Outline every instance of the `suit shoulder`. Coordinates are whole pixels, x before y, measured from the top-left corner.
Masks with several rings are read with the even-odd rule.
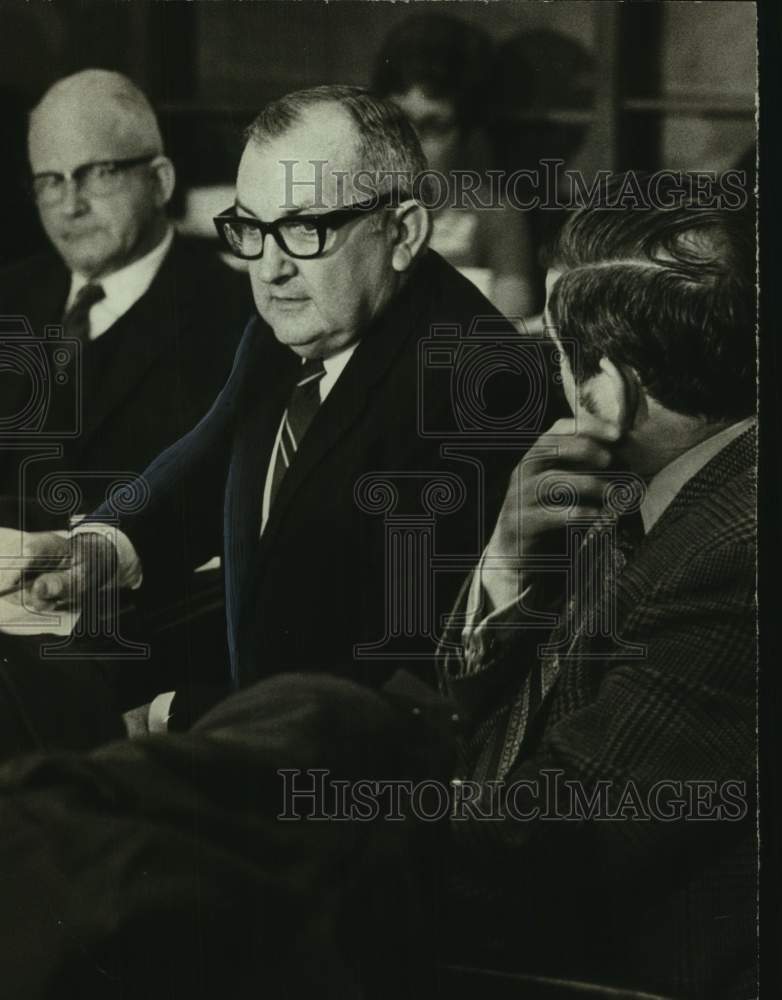
[[[739,542],[754,545],[757,525],[757,512],[756,508],[757,492],[756,473],[754,467],[727,481],[722,488],[713,492],[703,503],[704,515],[709,519],[717,544],[724,543]]]
[[[244,288],[248,283],[247,275],[234,269],[222,259],[215,241],[177,235],[172,248],[172,259],[180,272],[185,271],[196,281],[207,279],[223,282],[228,285],[232,284]]]
[[[638,595],[639,599],[653,592],[703,590],[719,585],[728,585],[749,590],[754,590],[757,527],[754,470],[747,469],[699,496],[672,517],[663,516],[639,554],[638,564],[632,575],[642,582]]]
[[[210,241],[177,235],[172,248],[171,269],[168,273],[173,276],[178,296],[187,296],[190,314],[197,317],[196,325],[211,333],[216,323],[224,333],[220,335],[230,337],[235,347],[248,320],[254,313],[252,298],[248,276],[233,269],[221,259],[215,244]]]
[[[7,315],[26,315],[36,329],[46,323],[56,323],[60,320],[69,285],[69,273],[60,259],[52,253],[43,253],[6,266],[0,272],[0,313]]]
[[[729,445],[706,466],[698,478],[699,496],[693,510],[715,546],[737,543],[754,547],[757,524],[757,468],[754,430]]]
[[[66,277],[67,273],[63,264],[53,253],[41,253],[0,267],[0,292],[5,293],[7,289],[16,289],[21,284],[27,285],[42,278],[58,277]]]
[[[433,323],[458,323],[465,335],[478,320],[486,321],[499,331],[516,332],[511,323],[480,291],[473,283],[433,250],[428,250],[419,262],[417,270],[413,277],[421,291],[426,294]]]

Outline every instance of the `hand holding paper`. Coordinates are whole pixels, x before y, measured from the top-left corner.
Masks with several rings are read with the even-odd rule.
[[[116,574],[116,551],[110,539],[102,534],[88,532],[72,535],[61,532],[28,533],[0,527],[0,595],[17,597],[25,607],[38,612],[49,612],[68,606],[78,605],[89,591],[100,589],[112,583]]]

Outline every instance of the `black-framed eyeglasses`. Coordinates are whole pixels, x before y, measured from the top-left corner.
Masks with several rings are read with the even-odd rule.
[[[44,205],[53,205],[59,203],[64,196],[68,182],[73,181],[79,191],[91,197],[103,197],[113,194],[119,188],[123,174],[129,170],[151,162],[160,154],[152,153],[130,158],[90,162],[83,164],[68,172],[43,172],[34,174],[31,179],[31,185],[33,196],[38,203]]]
[[[256,218],[237,215],[233,209],[228,209],[216,216],[213,220],[219,236],[230,253],[243,260],[253,260],[261,258],[266,235],[271,234],[280,249],[292,258],[305,259],[318,257],[329,249],[337,230],[361,216],[389,206],[399,200],[399,192],[390,192],[369,201],[355,204],[320,214],[301,214],[280,218],[268,224]]]

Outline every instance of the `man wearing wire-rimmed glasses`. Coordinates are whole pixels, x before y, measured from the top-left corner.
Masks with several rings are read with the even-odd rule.
[[[23,366],[22,341],[0,339],[0,348],[12,363],[2,366],[0,381],[0,434],[16,441],[15,450],[0,448],[0,494],[22,494],[20,500],[36,498],[38,484],[49,472],[78,475],[83,500],[77,512],[86,514],[104,497],[106,485],[92,474],[113,471],[137,473],[204,414],[227,376],[249,304],[241,278],[223,265],[216,253],[176,234],[166,211],[175,186],[175,167],[166,155],[156,115],[143,92],[126,76],[106,70],[86,69],[54,82],[30,113],[28,133],[29,189],[51,247],[34,258],[14,263],[0,273],[0,314],[26,319],[28,332],[48,351],[44,385],[32,385],[34,374]],[[59,457],[30,461],[19,478],[20,444],[32,453],[42,443],[59,448]],[[56,353],[46,327],[62,325],[62,350]],[[43,396],[40,413],[30,414],[28,403]],[[218,322],[229,327],[218,337],[213,333]]]
[[[124,75],[106,70],[86,69],[54,82],[31,112],[28,132],[29,190],[50,245],[34,257],[12,263],[0,272],[0,525],[4,528],[67,528],[69,516],[91,512],[119,482],[133,480],[159,452],[179,438],[203,416],[226,380],[251,303],[244,277],[225,265],[215,247],[176,234],[166,211],[175,183],[174,165],[165,154],[158,120],[144,93]],[[199,648],[224,649],[225,627],[218,610],[216,624],[206,626]],[[0,611],[0,632],[10,628],[11,614]],[[25,621],[20,643],[37,630]],[[37,639],[26,652],[39,659]],[[63,664],[47,663],[48,676]]]

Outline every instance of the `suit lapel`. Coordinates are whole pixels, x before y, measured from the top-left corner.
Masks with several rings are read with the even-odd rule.
[[[94,393],[85,410],[85,422],[81,445],[86,445],[100,430],[106,419],[116,412],[137,389],[139,382],[176,337],[186,337],[186,329],[191,319],[191,296],[187,294],[186,275],[179,266],[179,251],[176,239],[146,293],[96,341],[89,345],[85,354],[85,370],[93,373]]]
[[[277,343],[270,330],[262,331],[257,321],[255,333],[259,340],[258,349],[247,363],[239,410],[226,489],[224,534],[225,540],[226,604],[231,642],[235,636],[240,612],[247,600],[248,580],[257,564],[261,523],[264,484],[279,422],[299,369],[299,359],[293,352]]]
[[[659,534],[667,532],[678,519],[686,514],[690,507],[721,487],[728,479],[745,472],[757,463],[757,425],[752,425],[718,453],[685,484],[653,526],[647,537],[654,540]]]
[[[364,414],[374,394],[375,387],[387,374],[411,337],[419,333],[417,318],[420,309],[419,297],[405,290],[361,340],[346,367],[317,413],[289,469],[281,483],[262,540],[262,549],[268,545],[292,500],[327,454],[340,444],[349,430]]]
[[[287,510],[296,496],[322,461],[364,413],[372,397],[374,387],[386,375],[408,340],[419,333],[420,296],[413,293],[408,287],[364,336],[350,360],[313,420],[292,464],[280,486],[263,532],[259,539],[264,483],[279,422],[292,390],[300,364],[299,358],[288,349],[283,349],[270,337],[271,345],[267,350],[269,363],[259,363],[259,384],[265,387],[252,420],[240,421],[229,478],[229,497],[226,508],[226,536],[234,539],[226,553],[229,631],[234,669],[237,663],[235,642],[242,616],[254,609],[258,581]]]
[[[751,467],[756,457],[756,427],[751,427],[721,451],[687,482],[634,552],[627,564],[616,577],[612,592],[601,593],[599,601],[614,600],[615,632],[608,644],[596,641],[585,633],[582,621],[569,628],[563,620],[553,641],[569,632],[572,636],[566,656],[576,669],[557,665],[556,674],[548,689],[546,702],[565,681],[570,693],[568,697],[575,703],[582,703],[591,697],[595,686],[600,680],[600,672],[594,669],[595,660],[602,662],[609,656],[626,657],[629,661],[642,659],[633,642],[626,650],[621,636],[628,617],[649,590],[649,559],[662,537],[670,533],[678,520],[689,512],[693,506],[720,489],[727,481]]]

